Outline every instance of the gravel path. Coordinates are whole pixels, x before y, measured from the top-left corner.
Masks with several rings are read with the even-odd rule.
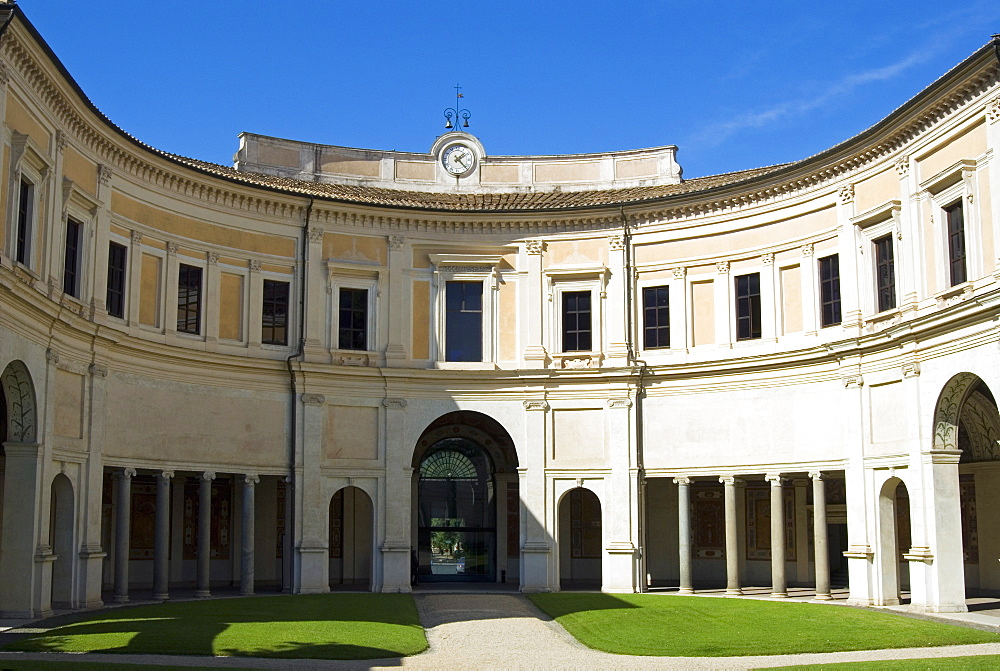
[[[480,669],[747,669],[800,664],[979,655],[1000,655],[1000,644],[990,644],[835,653],[754,657],[674,658],[615,655],[590,649],[575,640],[559,625],[542,613],[525,597],[513,594],[419,594],[414,596],[430,646],[429,650],[413,657],[362,661],[281,660],[233,657],[229,658],[185,657],[162,655],[131,655],[36,653],[0,653],[0,664],[9,659],[64,660],[155,665],[236,668],[270,668],[311,670],[392,668],[435,669],[475,668]]]

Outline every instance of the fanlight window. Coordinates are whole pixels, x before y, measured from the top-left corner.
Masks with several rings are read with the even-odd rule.
[[[438,451],[430,455],[421,463],[420,469],[421,479],[474,480],[478,478],[478,472],[472,461],[466,456],[458,451],[445,449]]]

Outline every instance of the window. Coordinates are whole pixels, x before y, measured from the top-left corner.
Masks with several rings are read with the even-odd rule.
[[[263,280],[262,332],[261,340],[264,344],[287,345],[288,341],[288,317],[289,295],[289,282]]]
[[[961,200],[944,209],[947,223],[950,277],[951,287],[963,283],[967,280],[965,232],[964,219],[962,202]]]
[[[177,331],[195,334],[200,334],[200,316],[202,277],[202,269],[185,264],[179,264],[178,287]]]
[[[109,315],[119,318],[124,318],[125,306],[125,291],[127,248],[123,245],[111,241],[109,246],[108,265],[107,294],[106,307]]]
[[[737,340],[759,339],[762,335],[761,326],[760,279],[759,272],[735,277]]]
[[[643,288],[644,348],[664,348],[670,346],[669,317],[669,287],[665,286]]]
[[[63,292],[78,298],[79,294],[80,249],[82,224],[72,219],[67,219],[66,226],[64,263]]]
[[[836,254],[819,259],[821,326],[825,327],[840,324],[842,320],[841,313],[841,302],[839,268],[839,256]]]
[[[894,309],[896,305],[894,268],[894,260],[892,234],[874,240],[875,258],[876,290],[878,312]]]
[[[562,293],[562,325],[563,351],[592,351],[591,300],[591,291],[567,291]]]
[[[482,282],[448,281],[446,285],[445,306],[445,361],[454,362],[482,362],[483,336],[482,326],[483,320],[483,286]]]
[[[339,293],[339,319],[338,348],[346,350],[368,351],[368,289],[340,288]]]
[[[34,185],[23,177],[20,181],[17,217],[15,260],[24,265],[30,265],[33,207]]]

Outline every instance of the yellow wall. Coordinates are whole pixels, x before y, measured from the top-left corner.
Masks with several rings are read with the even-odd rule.
[[[60,436],[72,438],[82,438],[83,418],[84,376],[58,368],[56,375],[56,402],[55,433]]]
[[[692,314],[693,326],[692,331],[693,345],[701,345],[715,342],[714,291],[714,284],[712,280],[691,283],[692,297]]]
[[[143,253],[142,257],[141,276],[140,309],[139,320],[141,324],[152,326],[158,326],[161,267],[162,263],[159,257]]]
[[[288,238],[250,232],[223,227],[194,220],[141,203],[116,192],[112,196],[111,208],[114,213],[170,234],[209,244],[222,246],[251,253],[294,257],[296,250],[295,240]]]
[[[900,178],[894,167],[883,171],[855,185],[855,213],[865,212],[890,200],[898,200],[900,196]]]
[[[509,361],[517,358],[517,285],[511,282],[500,283],[498,299],[499,323],[499,350],[498,355],[500,360]]]
[[[221,277],[219,327],[219,338],[238,340],[242,340],[243,308],[243,279],[241,275],[222,272]]]
[[[947,143],[935,150],[918,158],[919,174],[919,180],[922,181],[934,176],[943,170],[963,159],[973,159],[984,153],[987,148],[986,129],[985,124],[980,123],[960,135],[947,141]]]
[[[548,242],[544,258],[546,266],[569,265],[607,264],[609,242],[606,237],[592,239]]]
[[[26,108],[16,96],[12,94],[8,88],[6,104],[6,122],[9,127],[16,132],[26,134],[35,142],[42,151],[48,151],[50,134],[45,128]]]
[[[363,261],[372,262],[384,265],[386,255],[387,239],[383,237],[361,236],[325,233],[323,243],[323,257],[354,261]]]
[[[67,146],[63,153],[63,171],[66,177],[72,181],[75,185],[92,194],[97,194],[98,173],[97,166],[71,147]]]
[[[412,281],[412,359],[430,359],[429,347],[430,297],[430,283],[426,281]]]
[[[328,420],[325,456],[327,460],[340,459],[352,459],[370,460],[378,458],[378,409],[374,407],[339,406],[331,405],[328,409]]]
[[[802,331],[802,321],[801,270],[800,266],[796,265],[780,269],[783,333],[790,333]]]

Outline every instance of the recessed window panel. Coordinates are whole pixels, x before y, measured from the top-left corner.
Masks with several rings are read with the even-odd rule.
[[[363,351],[368,349],[368,289],[341,288],[338,293],[339,303],[338,332],[338,348],[348,350],[359,350]]]
[[[670,347],[669,327],[669,287],[665,286],[644,288],[642,293],[643,303],[643,332],[644,338],[643,345],[645,349],[656,348]]]
[[[483,333],[482,329],[483,313],[483,282],[452,281],[445,284],[445,360],[451,362],[477,362],[482,360]]]
[[[761,326],[760,279],[759,272],[735,277],[737,340],[759,339],[762,335]]]
[[[837,254],[819,259],[821,322],[822,327],[840,324],[842,320],[841,313],[841,302],[839,268],[839,257]]]
[[[591,291],[567,291],[562,293],[562,337],[563,351],[592,351],[592,322]]]
[[[180,263],[178,271],[178,292],[177,331],[195,334],[200,334],[200,313],[202,282],[202,268]]]

